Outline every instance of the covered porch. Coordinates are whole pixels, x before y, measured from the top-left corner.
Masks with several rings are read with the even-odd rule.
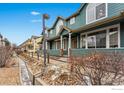
[[[106,52],[110,52],[115,51],[113,52],[122,51],[123,53],[124,49],[124,16],[122,15],[120,16],[116,16],[112,18],[107,18],[100,21],[83,26],[82,27],[75,30],[73,30],[66,28],[62,28],[59,34],[59,38],[58,36],[59,41],[59,45],[60,45],[59,49],[54,49],[54,54],[55,52],[57,57],[59,55],[62,53],[60,52],[63,51],[63,55],[72,56],[79,56],[90,53],[94,51]],[[52,56],[53,50],[49,50],[50,56],[51,54]]]

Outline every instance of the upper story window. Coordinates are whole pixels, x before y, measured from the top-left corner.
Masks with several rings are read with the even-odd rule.
[[[106,12],[107,8],[107,4],[105,3],[92,3],[88,5],[86,11],[86,23],[89,24],[87,23],[92,23],[93,22],[101,19],[107,17],[107,10]]]
[[[74,24],[75,22],[75,17],[72,17],[70,20],[70,24]]]
[[[56,35],[57,35],[63,25],[63,21],[61,20],[59,20],[56,26]]]

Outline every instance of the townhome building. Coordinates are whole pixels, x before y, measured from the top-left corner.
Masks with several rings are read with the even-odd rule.
[[[33,53],[37,53],[38,50],[41,50],[41,46],[42,48],[41,44],[42,40],[42,36],[31,36],[31,38],[22,43],[19,47],[20,49],[21,47],[21,50],[29,53],[29,54]]]
[[[107,52],[110,51],[124,51],[124,4],[122,3],[83,3],[77,11],[73,14],[66,18],[62,18],[61,16],[58,17],[51,28],[47,30],[48,32],[48,41],[47,39],[48,45],[48,50],[50,55],[55,56],[63,56],[61,55],[70,56],[70,55],[79,56],[85,54],[86,54],[95,50]]]

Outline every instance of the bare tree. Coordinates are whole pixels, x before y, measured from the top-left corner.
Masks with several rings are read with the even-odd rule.
[[[4,67],[7,63],[7,61],[8,63],[12,55],[12,48],[9,46],[4,46],[6,47],[1,46],[0,49],[0,67]]]
[[[73,75],[77,77],[82,83],[86,85],[91,85],[89,84],[94,85],[119,85],[124,84],[124,67],[123,69],[124,63],[123,55],[122,53],[112,52],[110,53],[93,53],[89,55],[80,57],[73,57],[69,58],[71,59],[71,68]]]

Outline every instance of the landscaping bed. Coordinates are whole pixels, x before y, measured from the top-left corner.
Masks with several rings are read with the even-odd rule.
[[[43,75],[42,77],[41,75],[41,78],[44,82],[45,80],[47,84],[52,85],[80,85],[81,83],[76,77],[71,74],[69,70],[65,69],[62,68],[64,67],[60,67],[53,65],[55,66],[51,66],[51,65],[46,68],[47,69]]]
[[[38,73],[39,72],[41,72],[41,68],[43,65],[43,63],[35,58],[32,58],[25,54],[21,54],[23,55],[20,55],[20,59],[21,58],[25,61],[28,68],[30,68],[31,71],[34,75]]]
[[[41,82],[41,85],[79,85],[81,84],[79,80],[71,74],[70,75],[70,70],[65,68],[63,65],[47,64],[48,65],[44,67],[44,65],[41,61],[40,59],[40,61],[35,58],[32,58],[25,54],[24,54],[20,56],[22,59],[26,60],[27,65],[29,72],[30,77],[31,75],[31,80],[33,80],[33,75],[35,75],[36,79],[35,81],[39,86]],[[40,73],[38,77],[37,76],[38,73]]]

